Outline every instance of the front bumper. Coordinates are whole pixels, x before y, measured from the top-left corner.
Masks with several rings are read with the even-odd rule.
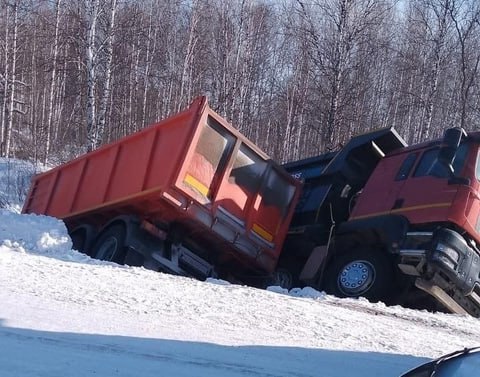
[[[463,237],[455,231],[444,228],[440,228],[433,233],[431,246],[427,252],[427,258],[428,264],[454,284],[456,289],[460,291],[463,295],[470,295],[476,285],[480,285],[480,255],[471,247],[467,243]]]

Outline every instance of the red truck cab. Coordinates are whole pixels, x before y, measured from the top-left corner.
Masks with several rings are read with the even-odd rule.
[[[460,128],[447,130],[443,139],[410,146],[390,127],[354,137],[338,151],[286,164],[285,169],[305,183],[279,263],[287,266],[296,265],[299,281],[342,297],[365,297],[373,301],[381,300],[390,303],[423,307],[429,300],[433,309],[441,309],[480,316],[480,251],[477,245],[480,241],[480,184],[479,149],[480,133],[467,134]]]
[[[480,235],[476,230],[479,207],[479,181],[477,175],[478,143],[472,140],[462,142],[457,150],[453,164],[453,176],[445,167],[438,163],[437,157],[441,146],[440,141],[416,145],[393,153],[382,160],[372,174],[356,204],[350,218],[355,219],[394,213],[403,215],[413,224],[441,222],[449,221],[468,231],[473,238],[480,243]]]
[[[349,219],[349,224],[384,221],[385,228],[395,236],[384,237],[385,247],[393,254],[398,256],[397,263],[402,272],[415,278],[415,285],[434,296],[444,305],[452,311],[459,313],[469,312],[478,316],[480,301],[480,254],[477,246],[480,242],[480,133],[467,134],[461,129],[452,129],[457,136],[448,131],[443,141],[439,140],[420,144],[393,152],[381,160],[367,182],[357,200]],[[445,161],[445,154],[449,155],[449,161]]]

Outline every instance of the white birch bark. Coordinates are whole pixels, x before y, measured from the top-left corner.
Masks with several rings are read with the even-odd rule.
[[[99,7],[99,0],[85,0],[87,23],[87,34],[86,57],[87,81],[87,102],[86,106],[87,136],[87,150],[91,151],[91,150],[95,149],[98,143],[98,131],[96,125],[96,106],[95,99],[97,79],[96,70],[96,61],[97,57],[96,50],[96,31]]]
[[[55,26],[53,47],[52,62],[52,70],[51,75],[49,99],[48,110],[48,115],[45,133],[46,133],[46,138],[44,147],[43,162],[45,165],[48,161],[51,141],[52,130],[53,112],[55,92],[57,69],[58,50],[59,38],[60,8],[63,0],[57,0],[55,7]]]
[[[110,7],[110,18],[107,32],[106,51],[105,79],[102,96],[100,102],[100,107],[98,117],[97,131],[96,146],[100,145],[105,135],[106,113],[110,96],[112,77],[113,49],[114,32],[116,12],[117,4],[117,0],[111,0]]]
[[[18,23],[18,6],[17,2],[12,3],[13,19],[12,49],[11,74],[10,88],[9,97],[9,101],[7,115],[6,127],[5,140],[5,155],[7,158],[10,157],[12,142],[13,118],[16,81],[16,73],[17,51]]]
[[[176,112],[183,108],[188,100],[187,95],[189,82],[192,78],[189,73],[194,62],[194,54],[196,46],[198,42],[199,37],[197,33],[197,25],[199,20],[198,3],[196,0],[192,6],[192,12],[190,21],[190,25],[187,45],[182,70],[181,80],[179,94],[177,101]]]
[[[5,140],[7,128],[7,124],[6,122],[7,118],[8,98],[8,92],[9,70],[9,51],[8,47],[9,43],[8,41],[10,32],[8,18],[9,20],[9,8],[7,5],[5,8],[5,19],[4,42],[5,47],[4,52],[4,63],[3,86],[3,97],[1,113],[0,140],[0,156],[5,157]]]

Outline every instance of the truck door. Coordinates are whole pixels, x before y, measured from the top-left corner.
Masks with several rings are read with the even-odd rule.
[[[424,150],[410,176],[406,178],[405,182],[399,191],[390,211],[406,216],[413,223],[423,223],[448,220],[449,215],[449,211],[458,190],[458,186],[449,184],[450,175],[444,166],[438,163],[437,159],[439,148],[438,146]],[[457,151],[453,165],[455,174],[459,174],[464,164],[468,149],[466,144],[462,144]]]
[[[351,214],[351,219],[381,215],[390,213],[393,209],[402,207],[404,202],[403,197],[401,194],[406,183],[408,182],[414,166],[421,152],[413,151],[407,154],[405,153],[396,154],[386,157],[379,163],[356,203]]]
[[[470,186],[462,185],[456,199],[456,205],[452,212],[452,214],[459,223],[459,219],[465,218],[466,222],[463,226],[479,243],[480,239],[480,152],[478,149],[478,144],[471,143],[471,158],[468,158],[462,177],[466,178],[470,178]]]

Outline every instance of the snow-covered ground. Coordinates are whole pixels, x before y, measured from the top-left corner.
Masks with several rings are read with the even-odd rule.
[[[61,221],[43,216],[21,215],[9,210],[0,210],[0,377],[65,376],[156,376],[203,376],[207,377],[246,376],[345,377],[397,376],[427,359],[464,347],[480,345],[480,320],[464,316],[430,313],[369,303],[364,300],[338,299],[307,288],[284,292],[280,289],[260,290],[213,280],[205,282],[94,260],[71,249],[71,242]]]

